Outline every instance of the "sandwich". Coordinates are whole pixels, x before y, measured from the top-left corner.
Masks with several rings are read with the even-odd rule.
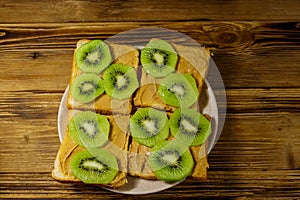
[[[170,130],[173,134],[165,134],[165,138],[170,143],[162,141],[162,148],[158,149],[153,155],[159,154],[163,157],[164,151],[169,152],[176,151],[181,142],[176,143],[174,138],[175,132],[178,132],[178,120],[183,117],[186,112],[188,116],[193,116],[197,120],[190,123],[201,123],[203,130],[203,136],[199,137],[202,141],[197,144],[191,144],[189,149],[194,161],[194,167],[187,172],[188,178],[192,178],[198,180],[205,180],[207,176],[207,172],[208,164],[204,142],[210,131],[210,116],[205,116],[199,113],[199,105],[201,100],[200,95],[205,84],[204,79],[206,77],[208,69],[209,51],[202,47],[189,47],[172,43],[171,45],[162,40],[156,39],[152,39],[148,44],[149,47],[157,46],[166,51],[171,53],[176,52],[179,56],[175,67],[177,74],[171,73],[165,77],[162,70],[155,71],[147,70],[147,65],[153,65],[147,63],[147,59],[143,60],[143,53],[147,55],[149,52],[142,50],[141,60],[143,67],[141,70],[141,82],[140,86],[137,90],[133,103],[136,108],[141,109],[138,111],[146,110],[150,107],[165,111],[169,121]],[[151,167],[150,156],[153,145],[146,142],[140,143],[140,137],[132,140],[129,149],[129,169],[128,173],[132,176],[148,179],[158,179],[157,175]],[[172,89],[189,94],[188,101],[178,102],[173,93],[167,91]],[[182,177],[178,179],[166,177],[165,181],[180,181]],[[172,166],[173,171],[165,167],[167,172],[162,172],[168,174],[170,170],[172,173],[176,174],[175,167]],[[175,142],[175,149],[172,149],[170,142]],[[160,158],[153,157],[154,162],[159,162]],[[194,87],[185,87],[186,82]],[[181,112],[179,112],[180,103],[183,104]],[[130,130],[133,137],[135,130]],[[164,157],[172,157],[175,156],[171,154]],[[188,145],[192,141],[186,141]],[[171,59],[177,59],[171,56]],[[173,63],[173,60],[167,62]],[[192,120],[192,117],[186,118]],[[170,149],[166,147],[169,144]],[[165,168],[160,166],[157,168]],[[142,132],[140,129],[138,132]],[[155,163],[151,165],[157,165]]]
[[[105,141],[105,144],[99,148],[87,143],[82,143],[77,135],[77,130],[71,127],[67,129],[62,144],[61,144],[55,160],[54,169],[52,173],[53,178],[60,181],[77,182],[83,181],[87,183],[93,183],[110,188],[118,188],[124,186],[127,182],[126,175],[127,177],[127,159],[128,139],[129,135],[126,131],[128,119],[125,115],[120,115],[110,116],[112,115],[102,116],[90,111],[73,110],[69,112],[69,124],[74,123],[78,127],[83,126],[85,122],[84,120],[89,118],[89,123],[94,125],[99,122],[99,125],[104,126],[103,124],[109,124],[108,133],[104,139],[100,137],[100,141]],[[101,166],[103,170],[97,171],[92,165]],[[96,173],[102,173],[102,177],[97,179]],[[78,162],[87,160],[85,164],[84,162],[78,164]],[[96,142],[97,135],[93,138]],[[100,158],[96,159],[98,155],[98,153]]]
[[[99,77],[91,76],[91,74],[98,74],[99,72],[95,70],[96,66],[90,63],[93,62],[98,63],[99,61],[93,57],[100,56],[103,61],[104,59],[106,68],[113,61],[114,66],[118,67],[119,65],[125,68],[133,68],[137,71],[139,63],[139,53],[137,49],[133,47],[127,45],[117,44],[112,43],[106,44],[105,42],[98,40],[91,41],[84,39],[77,42],[77,46],[74,52],[73,60],[72,71],[70,79],[70,88],[71,92],[68,93],[67,105],[68,109],[90,110],[94,110],[98,113],[105,114],[112,114],[112,112],[116,113],[127,114],[131,113],[132,107],[131,102],[131,98],[119,99],[115,99],[105,93],[98,93],[93,92],[89,95],[87,89],[86,95],[82,95],[79,89],[78,84],[82,84],[86,81],[87,82],[86,87],[88,87],[90,82],[95,79],[99,82]],[[90,57],[86,58],[84,56],[89,49],[94,47],[101,52],[96,51],[91,54]],[[80,63],[84,63],[80,69],[76,63]],[[100,66],[100,70],[103,70],[104,67]],[[100,74],[100,78],[101,78],[103,74]],[[90,62],[88,58],[92,60]]]
[[[127,182],[127,176],[132,176],[143,179],[158,180],[169,182],[183,181],[186,177],[201,181],[206,179],[208,166],[206,148],[206,140],[211,131],[210,116],[202,114],[199,107],[209,64],[209,51],[204,47],[186,46],[156,38],[149,41],[147,45],[141,50],[129,45],[111,43],[99,40],[78,40],[74,54],[67,105],[69,112],[69,121],[64,138],[57,154],[52,175],[57,180],[61,181],[82,182],[99,185],[111,188],[119,188],[125,186]]]

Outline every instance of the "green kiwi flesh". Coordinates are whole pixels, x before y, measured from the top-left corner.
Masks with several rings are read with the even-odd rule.
[[[177,107],[189,107],[194,104],[197,100],[199,96],[199,91],[198,91],[195,79],[189,74],[185,74],[173,73],[162,79],[158,91],[158,93],[161,98],[166,104]]]
[[[103,85],[105,89],[105,92],[111,97],[119,100],[126,99],[130,98],[139,85],[136,72],[134,68],[130,66],[121,64],[113,64],[110,66],[104,71],[103,76]]]
[[[112,61],[112,57],[111,55],[109,46],[103,41],[101,40],[93,40],[89,42],[82,45],[75,53],[76,66],[81,70],[84,72],[89,73],[94,73],[99,74],[106,68],[110,65]]]
[[[167,115],[165,112],[161,111],[151,108],[139,108],[130,119],[130,131],[133,138],[135,140],[141,144],[142,144],[148,147],[152,147],[153,146],[159,141],[167,139],[169,135],[169,123]]]
[[[98,114],[95,113],[91,111],[84,111],[76,114],[75,114],[69,122],[68,125],[69,132],[72,139],[78,144],[87,148],[96,147],[100,147],[104,145],[108,140],[109,133],[110,129],[110,124],[105,116]]]
[[[86,150],[82,151],[74,155],[71,161],[71,171],[73,174],[75,176],[85,183],[92,184],[108,184],[112,182],[116,176],[119,170],[117,160],[115,156],[111,153],[103,149],[99,148],[95,148],[90,151]]]
[[[153,40],[148,43],[141,51],[141,58],[140,56],[141,63],[146,72],[150,74],[152,76],[156,78],[161,77],[163,77],[172,72],[175,70],[178,58],[177,54],[173,48],[167,41],[163,40]]]
[[[101,78],[94,74],[82,74],[78,76],[77,76],[73,83],[72,83],[70,91],[74,99],[82,103],[87,103],[91,102],[97,98],[99,96],[104,93],[104,89],[101,84],[102,81]]]
[[[200,113],[192,109],[184,108],[186,109],[176,109],[170,118],[170,126],[171,134],[175,137],[182,141],[188,146],[197,146],[203,144],[211,132],[211,124],[209,120],[204,116]]]
[[[149,165],[152,170],[159,180],[162,180],[168,182],[175,182],[180,181],[184,179],[191,174],[194,166],[194,161],[189,148],[184,145],[178,140],[173,140],[169,141],[165,140],[156,144],[151,150],[148,160]]]

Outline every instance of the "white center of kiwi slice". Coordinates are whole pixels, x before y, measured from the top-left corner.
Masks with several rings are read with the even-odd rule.
[[[88,169],[96,169],[101,171],[101,170],[105,168],[105,166],[101,164],[101,163],[94,160],[87,160],[89,161],[85,161],[83,164],[83,168],[84,167]]]
[[[160,65],[164,64],[164,56],[158,53],[155,53],[153,56],[153,57],[156,61],[158,65]]]
[[[178,159],[178,157],[176,155],[172,154],[166,154],[164,155],[163,155],[162,159],[168,163],[172,165],[176,164],[176,163]]]
[[[94,89],[94,85],[90,83],[85,83],[84,85],[83,83],[82,90],[82,91],[86,91],[93,90]]]
[[[171,90],[172,92],[179,96],[184,96],[185,94],[185,89],[180,85],[175,84],[175,86],[174,84]]]
[[[156,133],[157,132],[156,127],[156,125],[154,121],[152,120],[144,120],[142,123],[143,127],[144,127],[151,133]]]
[[[88,122],[86,122],[82,124],[83,129],[84,129],[86,134],[90,136],[94,136],[95,134],[95,130],[96,132],[95,128],[95,124]]]
[[[89,62],[95,64],[97,64],[99,62],[101,55],[99,51],[92,51],[94,52],[89,52],[91,53],[87,54],[86,58],[88,61]]]
[[[187,120],[186,119],[182,119],[181,122],[181,126],[185,128],[184,129],[189,131],[190,132],[197,132],[198,128],[196,127],[191,123]]]
[[[116,84],[118,88],[122,88],[123,87],[127,84],[127,80],[126,77],[125,77],[121,75],[117,75],[116,80]]]

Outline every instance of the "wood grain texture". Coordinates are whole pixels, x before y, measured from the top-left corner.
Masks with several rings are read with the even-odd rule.
[[[216,197],[220,196],[235,197],[272,197],[295,197],[299,195],[299,189],[293,186],[300,182],[300,161],[298,156],[300,152],[300,137],[288,134],[300,130],[298,119],[300,115],[283,112],[264,114],[229,114],[221,138],[209,156],[210,167],[208,181],[203,183],[188,180],[173,188],[156,194],[142,196],[149,198],[155,198],[159,197],[170,198],[174,195],[183,195],[187,197]],[[108,198],[120,198],[124,196],[91,186],[71,183],[59,183],[51,178],[52,161],[55,157],[58,146],[58,140],[56,130],[52,130],[37,122],[35,126],[42,131],[29,132],[34,126],[27,126],[38,119],[31,119],[23,126],[19,125],[7,132],[8,137],[1,137],[1,155],[0,173],[1,197],[61,198],[65,197],[70,198],[101,198],[103,194]],[[14,121],[24,121],[16,117]],[[252,123],[259,118],[254,127]],[[289,189],[289,195],[285,191]],[[49,114],[54,118],[53,114]]]
[[[299,120],[300,114],[292,108],[293,103],[281,99],[299,101],[299,90],[291,89],[285,93],[286,89],[272,89],[271,94],[264,89],[231,89],[227,91],[228,103],[228,113],[224,129],[218,142],[209,156],[210,169],[208,182],[203,183],[187,181],[175,187],[157,194],[144,196],[150,198],[164,197],[169,198],[176,194],[182,194],[186,197],[215,197],[219,196],[236,197],[264,197],[264,195],[279,197],[297,196],[300,191],[292,186],[300,181],[300,161],[299,157],[300,149],[300,138],[297,134],[300,128]],[[28,91],[23,92],[3,92],[0,104],[2,128],[5,132],[0,139],[0,197],[37,198],[95,198],[104,195],[109,198],[120,198],[124,196],[91,186],[69,183],[59,183],[51,178],[51,172],[53,164],[59,145],[59,141],[56,127],[57,111],[63,91],[59,92]],[[279,109],[268,110],[272,101],[279,105]],[[290,187],[288,196],[284,191]]]
[[[214,54],[213,58],[219,69],[223,78],[226,87],[300,87],[300,81],[299,77],[300,71],[298,64],[300,60],[299,54],[300,50],[300,36],[299,31],[300,27],[298,22],[191,22],[187,23],[183,22],[173,23],[166,22],[150,23],[137,23],[130,22],[126,23],[94,23],[76,24],[72,23],[64,24],[14,24],[12,25],[0,24],[0,32],[2,35],[0,42],[0,56],[4,63],[0,66],[0,70],[4,72],[0,76],[0,84],[6,83],[15,85],[15,90],[20,90],[23,86],[28,89],[39,90],[40,86],[34,81],[39,81],[36,77],[43,77],[43,81],[44,89],[51,90],[58,88],[61,90],[66,86],[68,78],[65,74],[68,74],[70,70],[73,51],[75,47],[76,41],[82,38],[95,39],[106,39],[121,32],[136,28],[152,26],[162,27],[178,31],[191,37],[201,44],[211,49],[212,53]],[[29,72],[31,75],[27,77],[32,79],[33,83],[21,84],[20,80],[25,81],[21,76],[27,76]],[[22,70],[25,62],[29,70]],[[125,37],[124,40],[128,42],[131,38]],[[55,86],[54,88],[52,79],[56,79]],[[55,74],[49,72],[55,68]],[[153,33],[154,38],[158,33]]]
[[[214,0],[210,1],[198,0],[193,0],[188,2],[177,0],[154,0],[150,1],[140,0],[121,1],[115,0],[110,1],[78,0],[51,1],[9,0],[0,0],[0,23],[22,23],[27,22],[31,23],[42,22],[77,22],[114,21],[146,21],[150,22],[159,21],[175,21],[182,20],[186,21],[203,20],[207,21],[210,20],[219,21],[234,20],[238,21],[243,20],[263,20],[267,18],[271,20],[299,20],[300,16],[299,9],[299,2],[296,0],[283,1],[265,0],[253,0],[246,3],[242,1],[224,1]]]
[[[300,79],[300,23],[299,0],[275,1],[270,0],[236,1],[191,1],[187,2],[176,0],[150,1],[92,1],[70,0],[60,1],[0,0],[0,165],[0,198],[11,199],[15,198],[100,199],[145,199],[172,198],[185,199],[189,198],[206,199],[300,199]],[[84,38],[91,39],[107,39],[118,33],[140,27],[144,28],[159,27],[171,29],[187,35],[210,49],[223,79],[226,88],[227,102],[227,114],[225,124],[219,140],[210,153],[208,158],[210,166],[206,183],[189,180],[162,192],[140,196],[131,196],[114,193],[98,187],[79,183],[62,183],[54,180],[51,176],[55,157],[60,145],[57,130],[57,121],[58,109],[63,93],[69,82],[73,52],[77,40]],[[145,43],[143,33],[138,37],[123,37],[124,42],[135,42],[139,44]],[[164,37],[183,43],[187,41],[172,34]],[[165,33],[161,32],[147,32],[154,37]]]

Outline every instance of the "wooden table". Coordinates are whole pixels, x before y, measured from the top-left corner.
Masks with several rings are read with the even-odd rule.
[[[82,38],[95,39],[105,39],[120,32],[140,27],[156,26],[172,29],[183,33],[210,48],[214,55],[213,59],[221,71],[227,94],[227,117],[221,137],[209,156],[210,165],[207,182],[196,182],[189,180],[162,192],[143,196],[145,198],[156,198],[189,197],[215,199],[220,198],[266,198],[295,199],[300,197],[300,53],[300,2],[296,0],[275,1],[271,0],[235,1],[192,1],[187,3],[179,1],[78,1],[38,1],[20,0],[14,1],[0,0],[0,108],[0,197],[5,198],[137,198],[141,196],[129,196],[115,193],[96,187],[72,183],[60,183],[51,178],[51,174],[55,157],[60,144],[57,129],[57,117],[59,104],[69,80],[72,61],[72,54],[77,40]]]

